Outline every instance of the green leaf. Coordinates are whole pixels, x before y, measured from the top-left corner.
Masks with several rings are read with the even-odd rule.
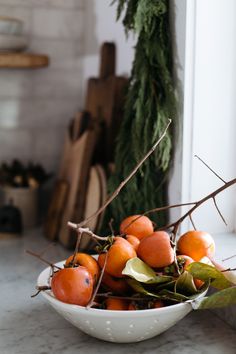
[[[176,280],[172,280],[172,281],[160,284],[155,287],[155,291],[158,292],[162,290],[163,289],[174,290],[176,282]]]
[[[210,296],[205,298],[201,301],[199,306],[198,309],[203,309],[220,308],[236,304],[236,287],[232,287],[217,292]]]
[[[184,271],[178,278],[176,282],[175,288],[176,292],[180,292],[182,294],[189,295],[196,294],[197,292],[196,286],[195,286],[192,274],[191,275],[188,271]]]
[[[217,289],[223,289],[228,288],[232,286],[232,283],[228,280],[225,277],[222,272],[218,270],[214,267],[200,262],[193,262],[187,267],[187,271],[191,273],[193,277],[201,280],[206,282],[207,281],[211,281],[211,286],[215,287]]]
[[[141,294],[144,294],[148,296],[159,298],[161,298],[160,296],[154,293],[150,292],[143,287],[139,282],[134,279],[128,279],[127,281],[130,286],[137,292]]]
[[[137,281],[133,279],[128,279],[128,284],[138,293],[164,300],[167,300],[177,302],[179,303],[180,302],[186,301],[192,299],[189,297],[185,296],[185,295],[170,291],[166,289],[164,289],[160,291],[157,293],[148,291]]]
[[[139,260],[138,256],[127,261],[126,265],[122,272],[123,275],[126,275],[140,282],[150,284],[159,284],[171,281],[173,277],[167,276],[157,276],[153,269],[150,267],[140,259]]]

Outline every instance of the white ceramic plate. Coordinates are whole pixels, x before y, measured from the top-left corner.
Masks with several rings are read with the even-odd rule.
[[[12,35],[0,34],[0,51],[20,51],[26,49],[28,42],[27,38],[24,36]]]
[[[84,307],[63,303],[55,298],[51,291],[45,291],[41,293],[48,303],[65,319],[85,333],[93,337],[103,340],[118,343],[126,343],[139,342],[153,337],[165,331],[173,326],[187,315],[193,308],[190,302],[187,302],[156,309],[133,311],[117,311],[93,309],[94,308],[87,309]],[[50,276],[50,267],[42,271],[38,278],[37,285],[39,286],[48,285],[48,281]],[[60,262],[56,264],[62,267],[65,261]],[[199,298],[204,296],[206,294],[202,294]]]

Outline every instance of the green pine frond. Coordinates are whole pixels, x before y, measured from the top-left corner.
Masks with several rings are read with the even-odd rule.
[[[115,0],[118,4],[117,11],[118,19],[124,12],[123,22],[126,32],[134,31],[138,34],[138,38],[135,49],[135,54],[126,102],[123,120],[117,139],[115,158],[115,173],[109,180],[109,192],[113,192],[132,170],[144,155],[158,139],[166,126],[170,117],[175,125],[177,106],[172,74],[173,70],[172,63],[171,36],[169,22],[169,0]],[[153,208],[162,206],[167,203],[167,188],[168,174],[172,157],[173,147],[173,126],[168,132],[156,150],[124,188],[107,209],[104,225],[104,229],[111,216],[114,220],[117,228],[122,219],[129,215],[141,213]],[[167,213],[152,215],[152,219],[159,225],[163,225],[167,219]]]

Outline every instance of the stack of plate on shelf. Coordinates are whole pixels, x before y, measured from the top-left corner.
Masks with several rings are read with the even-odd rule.
[[[22,21],[18,19],[1,16],[0,17],[0,51],[9,52],[15,52],[22,51],[26,49],[28,44],[28,41],[26,36],[22,34],[23,32],[23,21]]]

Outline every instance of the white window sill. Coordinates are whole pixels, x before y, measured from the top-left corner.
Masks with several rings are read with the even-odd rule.
[[[214,239],[216,244],[216,255],[215,257],[216,261],[227,267],[236,268],[236,233],[224,233],[222,234],[218,234],[214,235]],[[235,257],[223,262],[221,261],[227,258],[232,256],[235,255]]]

